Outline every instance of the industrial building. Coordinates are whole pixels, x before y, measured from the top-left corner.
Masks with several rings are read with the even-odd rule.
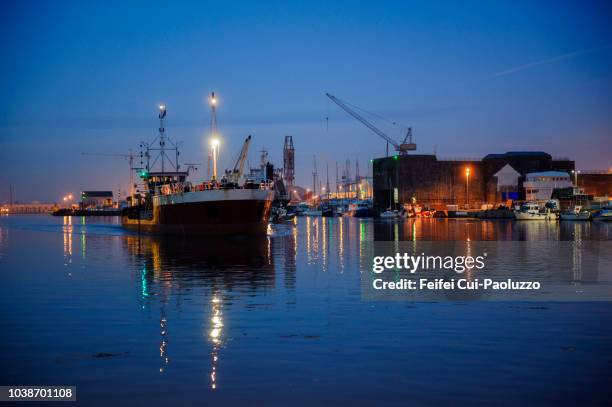
[[[440,160],[434,155],[420,155],[402,154],[373,160],[373,196],[375,208],[383,210],[394,204],[417,202],[421,205],[436,209],[446,209],[447,205],[458,205],[462,207],[479,208],[484,204],[495,204],[511,200],[526,199],[523,183],[527,174],[536,172],[557,171],[568,173],[574,170],[575,162],[568,159],[553,159],[551,155],[544,152],[508,152],[501,154],[490,154],[479,160]]]
[[[605,196],[612,197],[612,168],[607,171],[579,171],[576,179],[578,187],[582,189],[587,193],[597,197],[601,197]]]
[[[83,209],[90,208],[100,208],[113,206],[113,191],[81,191],[81,206]]]

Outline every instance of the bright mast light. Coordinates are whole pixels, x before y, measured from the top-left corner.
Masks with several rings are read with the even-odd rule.
[[[212,180],[217,180],[217,165],[219,150],[219,143],[217,125],[216,114],[216,110],[217,100],[214,91],[212,91],[209,100],[211,112],[211,123],[210,134],[211,138],[210,143],[211,150],[209,156],[209,171],[210,169],[210,160],[212,157],[213,165],[213,169]]]
[[[216,138],[212,138],[210,142],[210,145],[212,152],[213,170],[212,179],[215,180],[217,179],[217,162],[218,158],[220,141]]]

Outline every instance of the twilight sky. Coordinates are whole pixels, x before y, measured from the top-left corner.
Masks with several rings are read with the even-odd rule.
[[[385,142],[325,98],[326,91],[372,112],[412,126],[420,154],[436,151],[439,157],[482,157],[488,153],[515,150],[540,150],[575,159],[579,169],[608,169],[612,164],[612,2],[527,1],[439,2],[264,2],[254,1],[176,2],[162,1],[47,2],[3,1],[0,23],[2,57],[0,71],[0,202],[7,201],[10,182],[17,201],[59,201],[64,194],[85,189],[128,189],[128,162],[120,158],[82,157],[79,152],[125,153],[157,135],[156,105],[163,102],[168,106],[167,135],[183,141],[183,162],[205,163],[210,118],[206,98],[213,89],[220,97],[218,118],[221,135],[221,168],[232,166],[244,136],[253,134],[250,164],[258,163],[258,151],[266,147],[274,164],[282,167],[282,145],[285,134],[295,137],[297,183],[311,186],[313,154],[317,155],[319,172],[324,183],[327,163],[333,184],[336,162],[359,161],[363,174],[370,158],[384,155]],[[403,129],[375,120],[394,139],[403,137]],[[204,164],[194,179],[206,176]]]

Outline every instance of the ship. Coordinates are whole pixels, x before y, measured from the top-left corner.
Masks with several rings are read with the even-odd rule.
[[[192,182],[188,180],[191,171],[198,168],[188,163],[184,171],[179,162],[179,145],[165,135],[164,120],[166,116],[166,106],[159,106],[159,117],[160,123],[159,134],[153,142],[141,144],[142,167],[132,169],[137,171],[142,183],[141,189],[130,200],[130,206],[123,210],[121,218],[123,227],[140,233],[205,236],[249,236],[266,235],[274,196],[274,184],[272,180],[262,179],[242,179],[244,164],[247,159],[251,136],[246,137],[234,169],[226,170],[222,177],[218,178],[216,172],[218,149],[218,142],[212,142],[213,175],[211,179],[199,182]],[[216,124],[213,125],[213,137]],[[213,124],[215,122],[213,107]]]

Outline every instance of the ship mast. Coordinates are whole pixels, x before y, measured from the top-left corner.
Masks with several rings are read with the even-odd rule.
[[[158,116],[160,121],[159,130],[159,135],[160,141],[159,141],[161,161],[161,171],[163,174],[164,170],[165,147],[165,136],[164,119],[166,115],[166,109],[164,105],[160,105],[159,108],[160,111]]]
[[[172,167],[171,172],[178,172],[180,168],[179,161],[179,147],[181,142],[172,143],[172,140],[165,136],[164,120],[166,116],[166,105],[159,105],[159,115],[158,113],[159,122],[158,137],[151,143],[145,142],[141,142],[141,148],[145,148],[144,156],[146,157],[146,172],[150,172],[159,161],[160,171],[164,174],[166,167],[166,160],[171,167]],[[159,151],[152,163],[151,161],[151,151]],[[174,162],[168,155],[168,151],[174,151]],[[170,147],[166,147],[168,142]],[[151,147],[156,145],[157,143],[158,147]],[[141,151],[141,158],[143,155]]]

